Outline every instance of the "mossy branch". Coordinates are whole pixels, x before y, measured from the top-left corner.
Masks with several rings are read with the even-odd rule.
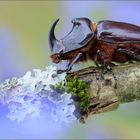
[[[23,77],[18,79],[14,78],[10,80],[6,80],[5,82],[0,85],[0,102],[9,105],[8,103],[13,100],[16,96],[21,97],[21,101],[23,101],[22,98],[30,93],[34,99],[35,92],[39,96],[35,96],[39,99],[45,95],[43,93],[46,91],[46,96],[51,96],[53,99],[53,94],[49,94],[49,89],[59,90],[64,93],[68,97],[66,101],[62,101],[68,105],[72,105],[72,110],[71,115],[77,118],[83,123],[88,116],[88,115],[100,113],[117,109],[119,104],[129,102],[140,100],[140,63],[135,63],[131,64],[124,64],[117,66],[111,67],[113,68],[113,72],[103,74],[103,69],[99,68],[91,67],[74,72],[70,73],[66,76],[65,73],[61,74],[57,74],[56,67],[47,67],[46,71],[41,72],[41,70],[34,70],[33,76],[29,71]],[[75,101],[74,104],[68,104],[72,102],[69,95],[69,91],[70,91],[72,99]],[[62,95],[64,98],[63,94],[55,94],[58,95]],[[43,94],[41,97],[40,94],[41,93]],[[25,96],[20,96],[23,94]],[[75,106],[76,110],[74,112]],[[62,110],[63,113],[63,107]],[[58,92],[53,92],[56,93]],[[55,100],[55,95],[54,98]]]
[[[89,83],[89,92],[91,100],[90,101],[90,106],[86,112],[83,112],[83,117],[82,115],[81,121],[84,121],[87,116],[91,114],[95,114],[104,112],[114,110],[118,108],[119,104],[129,102],[140,100],[140,65],[139,63],[135,63],[133,64],[125,64],[117,66],[112,67],[113,69],[113,74],[111,72],[109,73],[101,74],[103,73],[102,68],[99,68],[91,67],[74,72],[69,74],[69,76],[73,77],[74,75],[78,75],[79,79],[83,80]],[[116,78],[115,79],[113,75],[114,74]],[[116,88],[114,87],[117,86]]]

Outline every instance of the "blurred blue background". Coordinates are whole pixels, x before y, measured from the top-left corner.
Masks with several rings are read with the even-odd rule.
[[[55,19],[59,18],[61,19],[57,27],[56,32],[56,36],[59,38],[63,37],[67,32],[69,32],[72,26],[70,22],[72,18],[77,17],[87,17],[96,22],[104,19],[127,22],[135,24],[140,26],[140,1],[0,1],[0,82],[3,82],[5,79],[15,77],[13,76],[19,77],[24,75],[26,71],[30,71],[34,68],[38,68],[43,70],[46,66],[51,64],[49,56],[50,53],[48,41],[48,33],[52,23]],[[87,124],[82,125],[77,122],[68,127],[61,127],[53,126],[54,129],[45,118],[41,118],[37,120],[26,120],[19,124],[11,121],[7,119],[4,115],[6,114],[7,110],[0,106],[0,138],[56,138],[58,139],[65,138],[94,139],[100,138],[109,139],[123,139],[121,138],[129,139],[133,139],[137,138],[140,139],[140,102],[135,102],[137,103],[132,103],[121,105],[118,110],[114,112],[110,112],[92,116],[90,116],[86,123]],[[92,65],[91,61],[90,63],[82,65]]]

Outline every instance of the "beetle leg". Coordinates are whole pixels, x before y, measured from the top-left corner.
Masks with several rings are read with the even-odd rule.
[[[82,53],[78,53],[78,54],[73,60],[71,63],[69,63],[67,70],[67,72],[71,70],[75,62],[76,63],[78,60],[82,55]]]
[[[97,50],[97,55],[100,59],[105,69],[104,69],[103,73],[105,73],[109,71],[109,73],[110,71],[115,81],[114,89],[115,88],[117,88],[117,79],[109,64],[110,63],[107,59],[106,57],[105,59],[105,57],[101,50]],[[102,73],[101,76],[103,76]]]
[[[101,50],[97,50],[97,57],[100,57],[98,58],[102,61],[101,62],[103,65],[106,71],[111,71],[111,67],[109,66],[109,62],[108,61],[105,57]]]
[[[57,73],[60,74],[64,72],[69,72],[72,68],[75,62],[79,61],[78,60],[82,55],[82,53],[78,53],[78,55],[74,58],[72,62],[69,63],[67,69],[61,70],[57,70]]]
[[[139,55],[133,51],[123,48],[120,48],[116,50],[127,55],[136,60],[140,61],[140,55]]]

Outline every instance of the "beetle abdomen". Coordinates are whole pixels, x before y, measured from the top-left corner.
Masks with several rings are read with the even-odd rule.
[[[111,42],[115,41],[115,43],[119,42],[132,41],[139,41],[140,43],[140,27],[135,25],[121,22],[111,21],[100,21],[99,23],[98,21],[97,28],[97,37],[100,41],[100,39],[105,41],[109,41]]]

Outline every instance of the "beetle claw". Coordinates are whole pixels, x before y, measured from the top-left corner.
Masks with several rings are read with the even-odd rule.
[[[66,69],[67,72],[71,71],[72,68],[70,67],[68,67],[67,71]]]
[[[63,74],[61,73],[66,72],[66,70],[57,70],[57,74]]]
[[[71,69],[66,69],[64,70],[57,70],[57,74],[62,74],[64,72],[69,73]]]

